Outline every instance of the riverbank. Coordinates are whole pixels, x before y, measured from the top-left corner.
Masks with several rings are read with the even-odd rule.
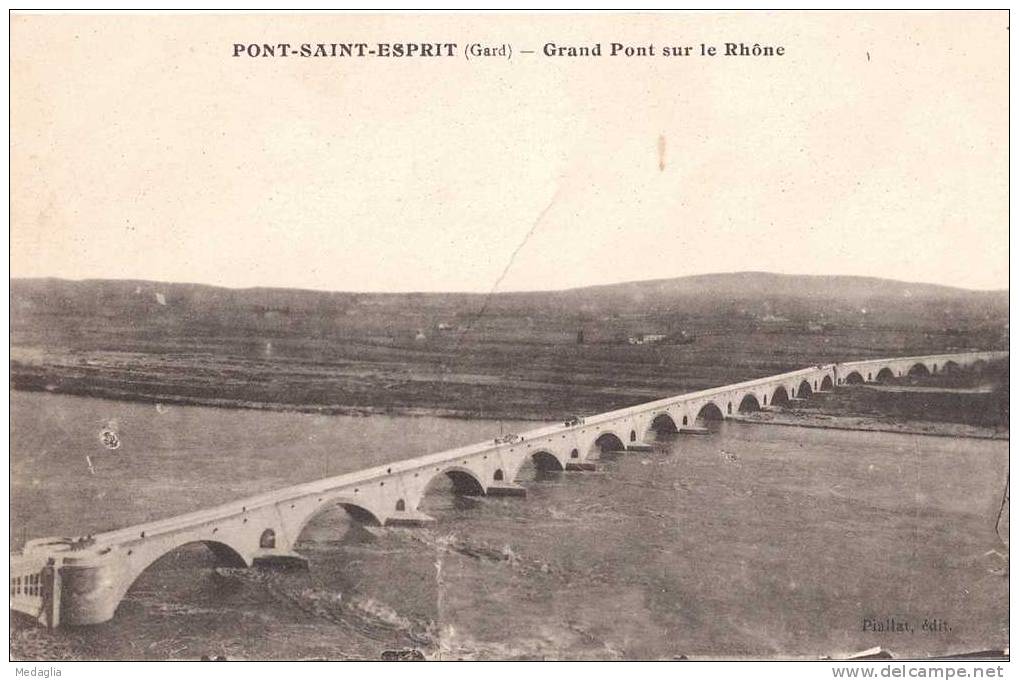
[[[165,357],[158,366],[140,357],[123,358],[92,353],[72,363],[51,358],[30,362],[12,361],[13,389],[151,404],[178,405],[361,417],[384,415],[553,422],[574,414],[591,415],[754,377],[759,371],[748,369],[752,376],[732,376],[730,367],[707,372],[714,380],[686,377],[670,387],[659,377],[638,372],[624,383],[621,374],[632,367],[605,363],[605,384],[594,385],[597,375],[564,377],[532,376],[533,368],[523,367],[524,376],[426,373],[420,366],[382,366],[377,363],[342,368],[308,366],[286,373],[287,363],[257,369],[271,377],[220,366],[216,360],[193,359],[194,367],[185,375],[167,368],[180,360]],[[909,377],[880,385],[842,386],[832,393],[813,395],[810,400],[738,417],[763,424],[1000,439],[1008,439],[1008,364],[998,361],[980,373],[967,372],[923,378]]]
[[[191,397],[169,394],[153,394],[141,392],[133,392],[97,387],[48,389],[21,385],[18,389],[25,392],[40,392],[148,404],[205,407],[229,409],[259,410],[273,412],[359,417],[386,416],[430,417],[469,420],[489,420],[495,418],[502,418],[524,421],[546,422],[555,420],[554,416],[543,415],[536,412],[512,413],[480,413],[476,410],[461,410],[433,407],[383,406],[328,404],[299,404],[197,396]]]
[[[762,411],[735,417],[736,421],[761,425],[792,426],[792,427],[893,433],[948,437],[960,437],[999,440],[1009,440],[1009,433],[1007,427],[1003,429],[976,425],[917,420],[903,420],[890,417],[882,417],[855,415],[813,414],[783,411]]]

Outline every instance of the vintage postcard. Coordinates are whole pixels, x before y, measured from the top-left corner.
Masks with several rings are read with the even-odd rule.
[[[10,19],[10,658],[29,676],[78,660],[758,660],[811,661],[977,659],[988,677],[1009,657],[1009,12],[1004,11],[522,13],[518,12],[13,12]]]

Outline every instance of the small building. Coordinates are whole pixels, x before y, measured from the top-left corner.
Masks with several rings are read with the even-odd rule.
[[[628,343],[632,345],[654,344],[663,341],[667,336],[664,334],[652,333],[654,334],[639,334],[628,338]]]

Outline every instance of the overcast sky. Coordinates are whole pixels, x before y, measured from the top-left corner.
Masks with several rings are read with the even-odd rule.
[[[1008,287],[1007,142],[1007,12],[963,14],[797,14],[531,17],[400,16],[209,17],[15,16],[12,23],[11,276],[100,277],[361,291],[546,289],[734,270],[879,276],[976,288]],[[392,42],[409,40],[457,42],[459,57],[438,59],[233,59],[233,42]],[[719,45],[729,41],[785,46],[782,58],[552,58],[541,55],[543,44],[608,46],[612,41],[634,45]],[[464,60],[463,46],[476,41],[514,46],[512,59]]]

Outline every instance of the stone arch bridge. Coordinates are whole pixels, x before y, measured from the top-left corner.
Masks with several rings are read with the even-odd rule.
[[[274,562],[304,562],[293,549],[303,527],[318,513],[337,504],[345,507],[355,519],[377,525],[418,524],[432,520],[417,509],[430,482],[438,476],[451,478],[455,493],[479,495],[523,495],[524,489],[513,482],[524,462],[532,461],[539,467],[570,470],[591,469],[600,452],[646,449],[656,431],[700,433],[707,422],[833,390],[836,386],[919,373],[937,374],[1006,357],[1008,352],[966,352],[960,353],[818,365],[778,375],[671,397],[530,431],[517,436],[472,445],[282,489],[176,517],[80,538],[48,538],[29,541],[20,553],[11,554],[11,609],[29,615],[47,626],[96,624],[112,618],[126,592],[145,569],[164,555],[184,545],[197,542],[206,545],[226,565],[243,566]]]

